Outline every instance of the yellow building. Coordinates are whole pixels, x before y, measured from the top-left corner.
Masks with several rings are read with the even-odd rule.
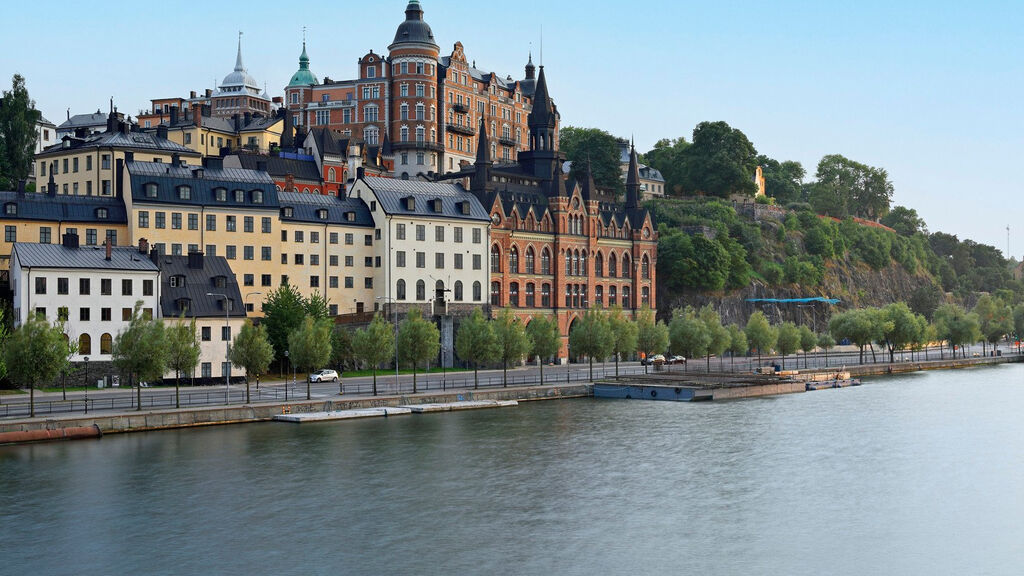
[[[221,156],[225,153],[242,149],[268,154],[271,148],[279,145],[284,124],[281,117],[247,113],[234,115],[230,117],[210,116],[210,106],[197,106],[179,113],[178,108],[171,108],[169,123],[157,127],[155,133],[204,156]]]
[[[60,143],[50,147],[35,156],[35,171],[41,184],[37,189],[42,192],[54,192],[59,195],[112,197],[118,195],[118,166],[124,162],[125,154],[130,152],[139,161],[171,163],[175,158],[198,161],[200,155],[195,151],[150,133],[138,132],[134,126],[125,122],[118,113],[112,112],[108,118],[107,131],[89,136],[65,136]]]

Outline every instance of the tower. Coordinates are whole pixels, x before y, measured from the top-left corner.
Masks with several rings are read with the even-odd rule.
[[[529,139],[529,150],[519,154],[520,163],[535,176],[546,180],[559,173],[564,159],[558,150],[557,137],[558,114],[550,98],[547,87],[544,67],[541,66],[537,77],[532,109],[528,117]],[[560,195],[562,191],[561,187],[553,186],[550,195]]]
[[[488,136],[486,130],[486,122],[483,116],[481,116],[478,134],[478,139],[475,164],[475,171],[471,183],[471,189],[475,192],[481,192],[485,191],[489,180],[492,163],[489,152]]]
[[[638,164],[638,159],[635,148],[635,144],[631,142],[630,153],[630,158],[626,178],[625,205],[626,209],[637,209],[641,200],[641,187]]]
[[[392,149],[395,155],[395,172],[399,177],[406,178],[439,170],[442,148],[438,141],[437,84],[437,68],[439,49],[430,27],[423,19],[423,11],[418,0],[410,0],[405,11],[406,19],[398,27],[393,43],[388,47],[389,53],[388,63],[391,67],[390,84],[390,123],[388,130]]]

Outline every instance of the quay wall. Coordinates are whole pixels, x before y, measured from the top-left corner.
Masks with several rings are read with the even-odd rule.
[[[850,372],[852,377],[883,375],[912,372],[923,370],[952,369],[998,364],[1024,362],[1024,356],[1012,355],[985,357],[972,358],[942,359],[913,362],[882,363],[851,366],[842,368],[846,371]],[[801,371],[805,373],[825,373],[837,371],[839,368]]]

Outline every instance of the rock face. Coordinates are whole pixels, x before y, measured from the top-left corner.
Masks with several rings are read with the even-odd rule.
[[[754,311],[761,309],[773,324],[788,320],[810,326],[817,332],[824,331],[832,313],[855,308],[886,305],[893,302],[906,301],[915,289],[931,281],[924,273],[911,274],[895,263],[879,271],[872,270],[867,264],[847,260],[829,262],[822,285],[806,289],[792,284],[770,288],[757,279],[744,289],[730,292],[688,292],[681,294],[669,294],[659,286],[659,317],[668,322],[673,309],[688,305],[699,307],[709,304],[719,310],[723,323],[737,323],[743,326]],[[793,304],[751,303],[745,300],[752,298],[773,298],[780,299],[814,297],[840,298],[840,303],[833,306],[822,303],[801,305]]]

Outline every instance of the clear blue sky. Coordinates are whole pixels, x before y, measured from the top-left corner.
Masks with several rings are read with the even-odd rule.
[[[687,137],[700,120],[723,120],[745,132],[760,152],[780,160],[799,160],[812,176],[822,155],[836,153],[888,170],[895,185],[895,203],[915,207],[933,229],[1006,248],[1006,226],[1011,225],[1011,255],[1024,255],[1024,222],[1019,178],[1024,107],[1020,105],[1024,72],[1019,27],[1024,15],[1024,2],[995,1],[961,2],[864,1],[847,3],[807,1],[635,2],[523,0],[515,4],[423,0],[425,15],[445,55],[458,40],[478,66],[520,79],[531,43],[537,62],[543,21],[544,60],[551,92],[561,110],[563,125],[599,127],[620,136],[634,135],[642,152],[664,137]],[[213,86],[233,68],[238,29],[243,31],[243,56],[249,72],[277,96],[296,68],[305,24],[312,70],[320,77],[352,78],[357,58],[370,49],[383,54],[404,14],[404,0],[358,5],[331,3],[321,6],[254,1],[244,3],[164,4],[57,2],[47,4],[13,3],[4,6],[5,34],[0,40],[0,76],[6,88],[13,73],[22,73],[40,110],[59,125],[69,107],[73,114],[107,108],[111,95],[120,109],[134,116],[151,98],[186,95]]]

